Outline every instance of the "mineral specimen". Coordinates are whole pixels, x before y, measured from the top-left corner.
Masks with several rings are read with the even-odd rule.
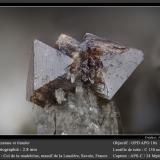
[[[39,134],[59,134],[63,135],[70,134],[120,134],[120,114],[116,105],[111,99],[135,69],[143,60],[143,53],[139,50],[126,47],[116,42],[111,41],[107,39],[101,38],[90,33],[86,33],[83,38],[83,42],[81,43],[71,37],[64,34],[61,34],[55,44],[55,48],[47,45],[37,40],[34,41],[34,52],[31,56],[29,70],[27,85],[27,99],[35,104],[38,113],[36,118],[37,132]]]
[[[110,100],[115,94],[136,68],[143,60],[143,53],[139,50],[131,48],[125,47],[125,46],[107,39],[101,38],[95,35],[88,33],[86,33],[83,38],[85,40],[81,43],[73,38],[64,34],[61,34],[55,44],[56,49],[49,46],[37,40],[34,41],[34,60],[30,61],[34,64],[30,64],[30,72],[28,78],[29,82],[28,91],[28,99],[34,103],[44,107],[47,104],[53,104],[57,102],[56,98],[55,91],[60,88],[64,90],[64,95],[67,96],[66,92],[70,90],[74,91],[78,83],[81,82],[84,88],[90,88],[94,91],[96,95]],[[66,102],[62,101],[58,103]]]

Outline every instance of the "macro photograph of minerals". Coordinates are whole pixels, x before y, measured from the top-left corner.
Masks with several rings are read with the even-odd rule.
[[[160,9],[152,7],[64,7],[27,7],[11,8],[0,8],[1,25],[0,50],[0,80],[1,84],[0,127],[0,134],[63,135],[112,135],[135,134],[159,134],[160,132],[160,59],[160,36],[159,32],[160,24]]]

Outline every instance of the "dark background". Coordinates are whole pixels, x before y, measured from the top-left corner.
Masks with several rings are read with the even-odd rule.
[[[160,46],[160,7],[12,7],[1,7],[0,10],[0,134],[35,134],[34,116],[32,108],[32,104],[25,101],[27,75],[29,60],[29,55],[32,51],[32,44],[34,39],[38,39],[52,46],[61,32],[62,33],[69,34],[80,41],[85,32],[89,32],[103,37],[107,37],[116,41],[118,41],[125,45],[143,50],[145,57],[144,61],[136,70],[114,97],[120,110],[125,133],[160,133]]]
[[[61,3],[76,3],[74,4],[81,3],[140,3],[138,4],[143,3],[159,3],[159,0],[0,0],[0,3],[22,3],[20,4],[28,3],[33,3],[31,4],[36,3],[58,3],[56,4]]]

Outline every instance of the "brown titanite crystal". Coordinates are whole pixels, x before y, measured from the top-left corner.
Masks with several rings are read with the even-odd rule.
[[[75,52],[79,52],[80,48],[79,49],[80,42],[79,42],[75,39],[67,35],[63,34],[61,34],[55,44],[56,48],[62,52],[62,53],[66,54],[71,57],[73,57],[73,53]]]

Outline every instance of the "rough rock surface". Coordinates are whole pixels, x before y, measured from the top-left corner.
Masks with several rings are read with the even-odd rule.
[[[37,126],[37,133],[40,134],[48,134],[69,135],[78,134],[87,135],[91,135],[96,134],[94,135],[115,134],[119,134],[120,132],[120,114],[116,106],[113,101],[107,102],[104,100],[100,99],[98,100],[96,96],[93,94],[91,90],[82,89],[80,86],[77,90],[76,94],[70,92],[67,98],[67,102],[63,105],[56,105],[48,107],[47,106],[44,108],[36,107],[37,116],[36,120]],[[60,96],[57,100],[62,98],[63,100],[63,95],[62,97]]]

